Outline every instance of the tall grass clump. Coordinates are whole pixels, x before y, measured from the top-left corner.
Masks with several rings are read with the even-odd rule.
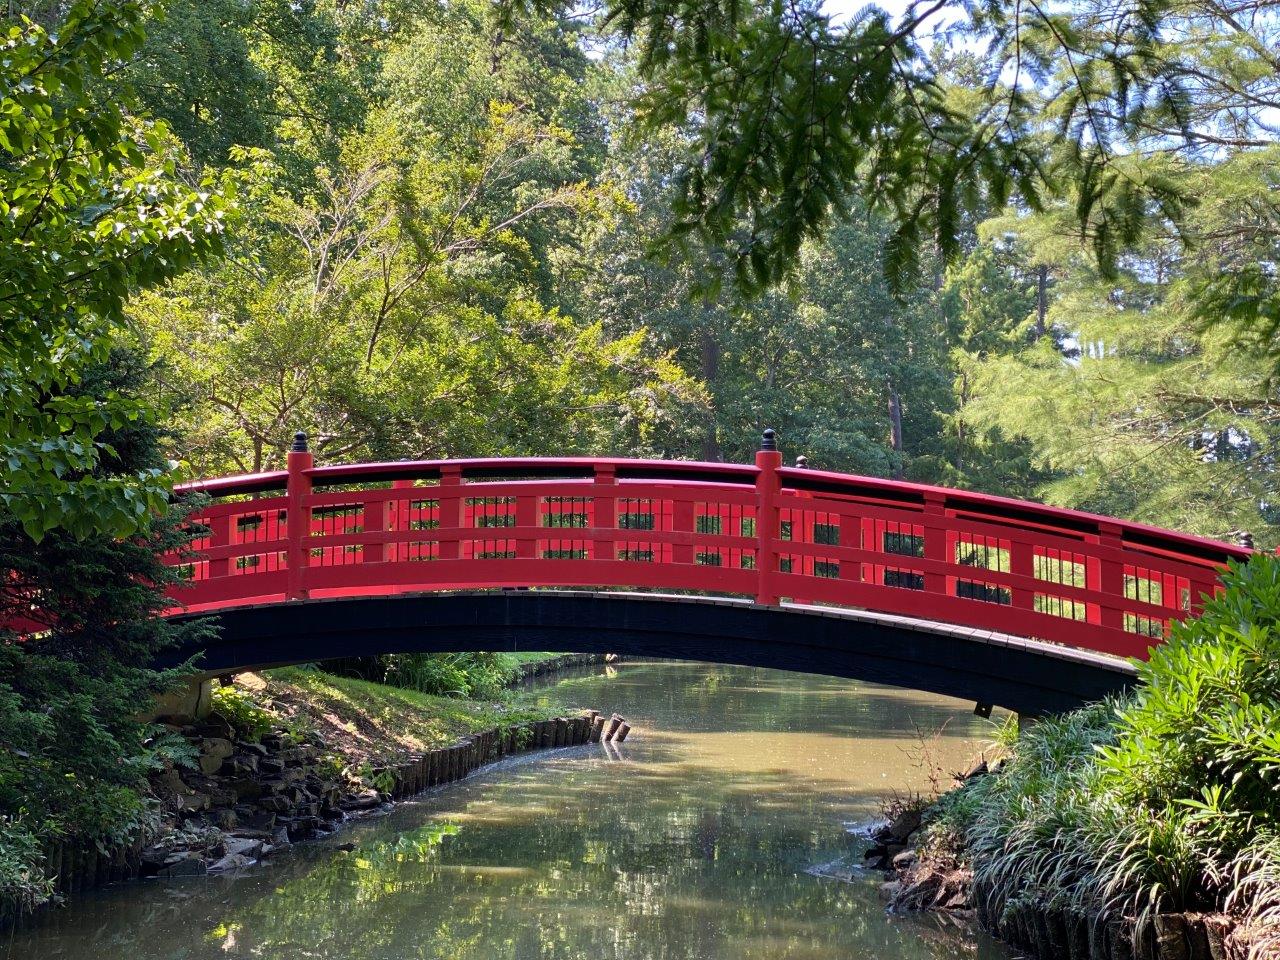
[[[1226,570],[1220,595],[1207,601],[1200,617],[1178,625],[1140,668],[1140,683],[1133,694],[1035,724],[1008,743],[1009,755],[998,774],[975,780],[942,800],[933,816],[933,833],[962,839],[973,867],[976,885],[993,917],[1028,901],[1142,921],[1156,912],[1223,911],[1249,924],[1270,950],[1280,943],[1280,560],[1262,555]]]

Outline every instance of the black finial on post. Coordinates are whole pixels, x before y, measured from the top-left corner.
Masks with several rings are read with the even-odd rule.
[[[306,452],[309,450],[308,443],[308,437],[306,433],[298,430],[295,434],[291,450],[294,452]]]
[[[776,432],[771,428],[766,428],[763,432],[760,449],[763,451],[777,451]]]

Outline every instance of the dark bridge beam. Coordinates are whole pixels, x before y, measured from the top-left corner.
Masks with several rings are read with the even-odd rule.
[[[490,592],[438,593],[297,601],[229,609],[210,615],[220,622],[221,636],[203,650],[168,651],[166,665],[200,654],[199,669],[211,674],[355,656],[407,652],[551,650],[571,652],[604,652],[766,667],[855,679],[916,689],[1001,706],[1028,716],[1068,710],[1133,685],[1135,671],[1127,662],[1044,643],[900,617],[828,608],[768,607],[730,599],[681,596],[534,590]]]

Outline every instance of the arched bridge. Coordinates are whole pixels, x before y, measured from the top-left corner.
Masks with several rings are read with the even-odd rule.
[[[1228,559],[1249,555],[1243,548],[1108,518],[977,493],[783,466],[770,431],[753,465],[582,458],[457,460],[316,466],[300,434],[284,471],[205,481],[181,488],[213,498],[192,517],[209,532],[171,562],[184,567],[190,583],[173,593],[175,615],[216,614],[222,636],[203,652],[202,667],[210,673],[343,656],[412,650],[517,649],[602,650],[780,667],[913,686],[1033,713],[1069,708],[1132,682],[1131,658],[1143,658],[1173,620],[1195,611]]]

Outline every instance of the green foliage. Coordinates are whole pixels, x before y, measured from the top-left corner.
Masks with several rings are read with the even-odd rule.
[[[1139,242],[1129,248],[1115,277],[1103,277],[1091,265],[1087,252],[1067,234],[1069,214],[1059,209],[1037,217],[1008,215],[983,226],[984,250],[1003,251],[1026,271],[1040,265],[1053,279],[1045,335],[1010,344],[973,363],[966,417],[973,423],[1024,442],[1043,483],[1039,491],[1049,501],[1225,539],[1233,530],[1251,531],[1260,545],[1277,542],[1273,456],[1280,433],[1280,411],[1272,395],[1273,347],[1214,307],[1205,290],[1229,282],[1245,260],[1267,261],[1267,245],[1280,241],[1280,225],[1268,218],[1275,148],[1179,174],[1201,201],[1185,222],[1198,234],[1224,241],[1191,258],[1169,240],[1165,222],[1150,217]]]
[[[213,710],[231,723],[239,737],[250,742],[257,742],[276,725],[276,718],[271,712],[261,707],[249,696],[232,686],[223,686],[219,685],[214,687],[212,695]]]
[[[176,174],[177,147],[162,124],[143,121],[127,112],[127,90],[109,89],[114,68],[138,50],[149,5],[135,0],[69,3],[54,32],[24,18],[0,23],[0,313],[0,502],[34,539],[61,528],[79,535],[135,533],[164,502],[167,468],[163,461],[128,472],[95,469],[111,452],[102,435],[146,416],[142,398],[74,389],[86,369],[104,361],[111,337],[124,323],[124,301],[135,289],[161,283],[220,244],[225,200],[211,179],[192,189]]]
[[[245,220],[229,261],[136,299],[133,309],[154,351],[172,366],[171,392],[189,402],[186,453],[203,473],[264,469],[280,464],[293,430],[307,430],[317,456],[373,459],[658,449],[702,399],[698,385],[654,346],[643,328],[619,336],[561,308],[558,270],[575,256],[576,236],[586,222],[608,224],[626,201],[598,169],[601,137],[595,110],[580,82],[592,68],[558,23],[530,23],[508,44],[485,35],[485,9],[465,6],[404,16],[348,86],[359,124],[322,110],[304,130],[294,122],[275,121],[270,149],[235,152],[246,164]],[[355,48],[364,23],[335,14],[326,22],[336,48]],[[260,44],[279,45],[244,33],[256,60]],[[317,160],[304,176],[295,166],[301,155]]]
[[[365,678],[376,682],[436,696],[489,700],[504,697],[504,689],[519,673],[517,659],[504,653],[442,653],[438,654],[395,654],[341,661],[330,665],[337,673]]]
[[[1140,669],[1142,683],[1131,697],[1039,722],[1020,734],[1000,772],[971,782],[944,799],[933,816],[938,835],[963,836],[980,888],[990,891],[995,914],[1020,900],[1035,899],[1128,915],[1174,910],[1229,910],[1265,925],[1269,936],[1280,941],[1280,788],[1280,560],[1263,554],[1223,575],[1224,591],[1206,603],[1203,616],[1180,625]]]
[[[40,840],[26,827],[22,820],[8,817],[0,817],[0,901],[19,912],[28,912],[48,899],[52,892],[52,879],[44,875],[40,865],[42,854]]]
[[[174,734],[139,719],[157,697],[181,680],[182,671],[157,672],[147,667],[158,651],[175,642],[197,642],[209,628],[200,622],[178,626],[155,617],[168,603],[162,591],[177,581],[177,572],[160,561],[160,553],[186,545],[185,507],[171,506],[156,514],[138,534],[125,541],[104,533],[79,537],[58,528],[35,540],[15,513],[0,507],[0,622],[9,629],[0,629],[0,816],[43,842],[61,836],[74,843],[113,844],[137,834],[152,817],[144,797],[147,772],[180,755]],[[161,465],[162,431],[143,420],[99,435],[105,451],[95,469],[105,478],[136,475]],[[118,396],[132,399],[149,389],[151,372],[137,354],[117,349],[104,364],[83,369],[75,388],[79,397]],[[0,853],[25,863],[33,883],[40,883],[40,865],[27,860],[22,846]],[[14,627],[29,633],[17,643]]]

